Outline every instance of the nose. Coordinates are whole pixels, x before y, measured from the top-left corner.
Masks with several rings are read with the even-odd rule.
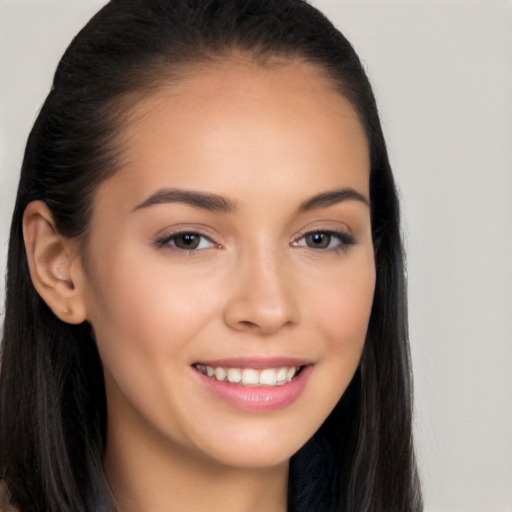
[[[299,320],[299,311],[293,291],[293,275],[283,256],[278,254],[272,254],[261,248],[258,252],[252,251],[237,266],[237,270],[233,273],[230,293],[225,309],[225,322],[233,329],[267,335],[275,333],[286,326],[295,325]]]

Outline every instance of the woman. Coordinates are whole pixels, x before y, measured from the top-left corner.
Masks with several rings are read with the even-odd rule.
[[[29,136],[14,215],[9,250],[6,314],[1,367],[0,472],[19,510],[84,510],[408,511],[422,510],[411,436],[411,391],[405,305],[405,289],[397,198],[371,87],[352,47],[324,16],[302,0],[112,0],[79,33],[59,63],[51,91]]]

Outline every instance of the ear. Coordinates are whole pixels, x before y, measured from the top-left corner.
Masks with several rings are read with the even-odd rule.
[[[82,323],[86,318],[86,311],[83,295],[84,273],[77,240],[64,237],[58,233],[50,211],[44,202],[40,201],[30,202],[25,210],[23,218],[23,230],[26,253],[31,279],[38,293],[56,316],[66,323],[75,324]]]

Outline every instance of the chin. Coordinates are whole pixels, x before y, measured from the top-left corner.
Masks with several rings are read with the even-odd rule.
[[[212,462],[226,466],[243,469],[261,469],[278,466],[288,462],[291,457],[310,439],[316,430],[315,426],[304,429],[297,429],[297,424],[293,426],[280,426],[276,429],[274,425],[252,425],[252,428],[245,428],[240,425],[236,432],[230,429],[221,433],[213,439],[204,439],[195,443],[196,449],[208,456]]]

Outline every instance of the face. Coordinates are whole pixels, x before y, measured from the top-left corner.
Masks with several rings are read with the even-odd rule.
[[[375,275],[369,205],[369,158],[366,137],[351,105],[312,67],[300,62],[276,63],[265,67],[234,61],[199,69],[180,84],[161,89],[136,105],[119,139],[123,157],[122,169],[100,187],[96,200],[87,248],[84,300],[104,366],[109,414],[109,441],[124,439],[132,445],[150,442],[164,450],[233,467],[266,467],[284,462],[314,434],[343,394],[358,365],[365,338],[373,297]]]

